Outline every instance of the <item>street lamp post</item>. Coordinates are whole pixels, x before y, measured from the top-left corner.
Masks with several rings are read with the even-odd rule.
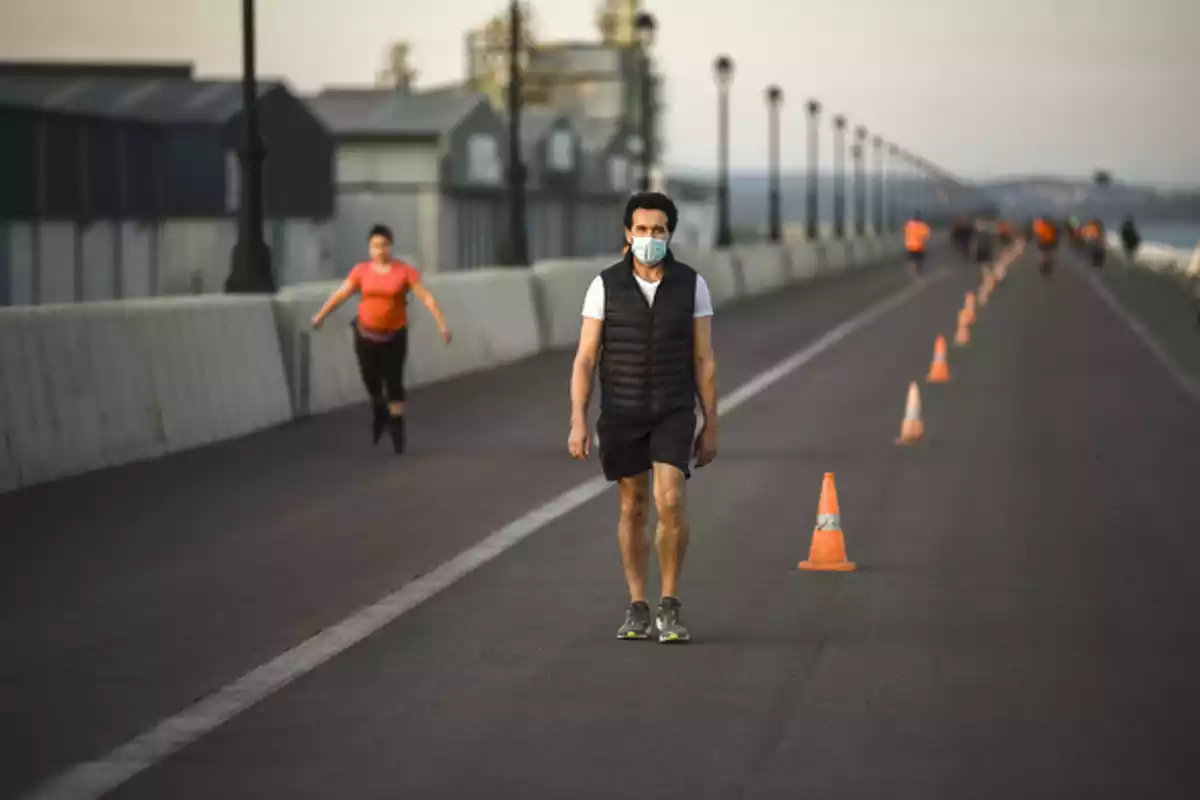
[[[732,244],[732,234],[730,222],[729,152],[729,90],[734,68],[732,59],[726,55],[719,55],[714,62],[714,71],[719,91],[719,175],[718,198],[718,226],[717,247],[726,248]]]
[[[864,148],[868,133],[865,127],[858,126],[855,131],[856,141],[853,147],[853,153],[855,172],[855,226],[856,234],[860,239],[866,236],[866,227],[867,189],[865,179]]]
[[[783,97],[782,89],[776,85],[770,85],[765,94],[769,112],[769,238],[772,243],[779,243],[782,237],[780,169],[780,108]]]
[[[231,255],[231,269],[225,284],[226,293],[273,293],[276,287],[271,265],[271,254],[263,235],[263,177],[262,166],[266,155],[258,124],[257,93],[255,67],[255,13],[253,0],[242,0],[243,65],[242,86],[242,114],[239,149],[240,179],[240,198],[238,218],[238,238]]]
[[[873,139],[876,169],[875,180],[875,188],[873,198],[873,231],[876,236],[881,236],[884,230],[883,215],[884,201],[883,197],[884,187],[884,167],[883,160],[884,156],[883,141],[882,137],[876,135]]]
[[[510,4],[509,37],[509,74],[507,98],[509,121],[509,152],[507,178],[509,197],[509,224],[507,262],[510,266],[523,267],[529,264],[528,258],[525,205],[526,171],[521,152],[521,118],[523,98],[523,79],[520,62],[522,48],[523,22],[518,0],[512,0]]]
[[[810,100],[806,103],[807,119],[807,139],[808,151],[807,156],[808,168],[806,192],[806,238],[810,241],[815,241],[819,235],[818,219],[819,205],[818,173],[819,157],[819,118],[822,104],[816,100]]]
[[[845,238],[846,197],[845,186],[845,130],[847,121],[844,115],[836,115],[833,121],[834,129],[835,201],[834,206],[834,238],[840,240]]]
[[[651,173],[654,160],[654,133],[653,126],[654,104],[650,50],[654,44],[656,29],[656,20],[649,12],[641,12],[637,15],[635,26],[641,47],[641,59],[640,122],[642,146],[641,156],[642,166],[639,186],[641,191],[649,191],[651,187]]]
[[[896,207],[898,196],[902,193],[901,184],[897,180],[897,166],[899,162],[898,158],[900,151],[897,145],[893,143],[888,146],[888,153],[889,157],[888,164],[887,189],[885,214],[887,221],[887,230],[892,231],[899,230],[899,221]]]

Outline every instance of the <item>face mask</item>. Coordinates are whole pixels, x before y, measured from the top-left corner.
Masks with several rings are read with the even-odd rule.
[[[634,237],[631,246],[632,251],[636,259],[641,263],[648,266],[656,265],[665,258],[668,244],[666,240],[653,237]]]

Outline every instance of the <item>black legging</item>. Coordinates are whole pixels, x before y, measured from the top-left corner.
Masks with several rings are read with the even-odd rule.
[[[356,325],[353,325],[355,350],[363,383],[370,397],[377,402],[385,399],[389,402],[404,402],[406,398],[404,375],[407,353],[407,327],[397,331],[393,337],[386,341],[376,341],[362,337]]]

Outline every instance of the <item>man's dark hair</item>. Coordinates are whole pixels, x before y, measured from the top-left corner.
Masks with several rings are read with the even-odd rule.
[[[391,245],[394,241],[392,231],[388,226],[381,224],[377,224],[372,227],[368,235],[368,241],[376,236],[383,236]]]
[[[631,196],[626,205],[623,218],[624,229],[631,229],[634,212],[639,209],[661,211],[666,215],[668,232],[673,233],[678,221],[678,209],[672,200],[664,194],[659,192],[640,192]]]

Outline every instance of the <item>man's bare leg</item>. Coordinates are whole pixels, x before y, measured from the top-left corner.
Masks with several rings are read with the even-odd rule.
[[[647,521],[650,481],[650,473],[645,473],[639,476],[623,479],[619,481],[620,504],[620,516],[618,529],[619,545],[631,602],[642,602],[646,601],[645,586],[649,552],[649,544],[647,538]]]
[[[662,578],[661,596],[678,598],[679,582],[689,537],[689,528],[686,517],[685,487],[686,481],[683,472],[674,466],[656,462],[653,466],[654,482],[654,493],[658,519],[656,534],[656,546]]]

